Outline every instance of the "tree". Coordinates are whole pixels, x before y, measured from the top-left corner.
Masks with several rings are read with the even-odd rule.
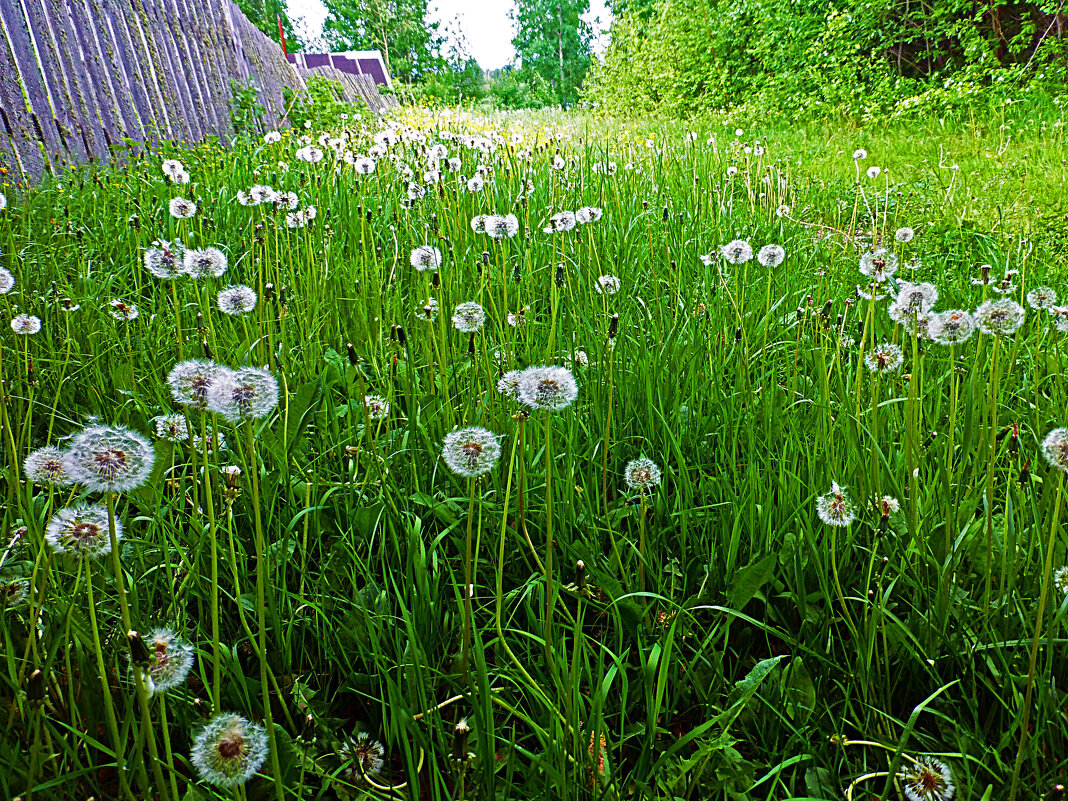
[[[558,102],[565,107],[578,99],[578,90],[589,68],[592,36],[591,26],[581,17],[589,11],[589,0],[517,0],[510,14],[517,27],[513,42],[523,72],[534,72],[551,86]]]
[[[237,0],[238,7],[253,24],[273,41],[278,41],[278,16],[280,13],[285,39],[287,52],[299,52],[303,46],[289,18],[285,0]]]
[[[324,25],[324,33],[329,43],[337,49],[377,49],[382,53],[387,68],[394,77],[410,83],[438,70],[442,65],[438,24],[427,20],[428,0],[325,0],[329,15]]]

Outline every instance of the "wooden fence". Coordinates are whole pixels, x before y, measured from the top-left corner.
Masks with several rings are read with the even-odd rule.
[[[0,0],[0,167],[6,168],[6,180],[34,182],[67,164],[110,160],[127,145],[123,139],[152,146],[165,139],[194,142],[215,134],[227,140],[233,132],[230,118],[231,80],[256,87],[269,126],[278,126],[284,113],[282,87],[303,87],[303,77],[286,59],[277,43],[255,28],[231,0]]]

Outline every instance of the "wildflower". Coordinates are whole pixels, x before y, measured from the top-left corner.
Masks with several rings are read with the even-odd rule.
[[[487,224],[486,231],[493,239],[501,239],[514,237],[518,231],[519,227],[518,218],[513,214],[495,215],[491,216]]]
[[[1057,295],[1056,291],[1049,287],[1041,286],[1029,291],[1026,297],[1028,304],[1035,310],[1053,307],[1056,303],[1057,299]]]
[[[555,170],[559,171],[564,169],[566,165],[565,161],[560,154],[556,154],[553,159],[550,166]]]
[[[68,471],[73,480],[84,485],[90,490],[111,493],[129,491],[142,485],[150,476],[155,460],[155,453],[150,443],[136,431],[120,426],[93,425],[74,436],[67,451]]]
[[[109,302],[111,310],[111,314],[116,320],[125,321],[131,321],[137,318],[139,314],[138,306],[132,304],[128,304],[120,299],[114,299]]]
[[[576,350],[573,354],[572,358],[576,366],[581,367],[587,367],[589,364],[589,358],[587,353],[583,350]]]
[[[223,375],[230,372],[229,368],[209,360],[187,360],[174,365],[167,379],[172,396],[176,402],[195,410],[203,411],[207,409],[207,392],[210,385]]]
[[[762,266],[772,268],[779,266],[785,258],[786,254],[785,250],[781,246],[774,244],[770,244],[762,247],[757,255],[757,260]]]
[[[0,611],[16,609],[26,602],[29,594],[30,583],[29,579],[21,578],[10,578],[0,575]]]
[[[207,408],[234,423],[266,416],[277,406],[279,398],[279,385],[273,375],[266,368],[242,368],[222,374],[207,387]]]
[[[244,285],[235,285],[227,288],[219,292],[217,300],[219,310],[228,315],[242,315],[251,312],[255,307],[257,300],[257,295],[253,289]]]
[[[602,209],[590,206],[585,206],[578,209],[575,213],[576,219],[579,224],[588,224],[600,220],[603,215]]]
[[[426,245],[415,248],[410,255],[410,261],[411,265],[421,272],[439,269],[442,262],[441,252],[435,247],[429,245]]]
[[[68,473],[64,451],[55,446],[46,446],[30,453],[24,461],[23,468],[29,481],[36,484],[67,485],[72,483]]]
[[[236,787],[244,784],[253,777],[266,759],[268,752],[268,737],[263,727],[235,714],[227,713],[217,716],[207,724],[195,739],[190,756],[190,760],[203,780],[224,787]]]
[[[550,217],[549,223],[543,230],[544,233],[564,232],[572,230],[576,224],[576,216],[574,212],[568,211],[562,211]]]
[[[1050,312],[1054,318],[1054,325],[1059,332],[1068,332],[1068,306],[1055,306],[1050,308]]]
[[[192,201],[181,197],[177,197],[170,200],[169,205],[169,211],[172,217],[176,219],[188,219],[193,217],[197,211],[197,205]]]
[[[1068,473],[1068,428],[1058,428],[1051,431],[1043,441],[1041,447],[1043,455],[1052,467]]]
[[[868,168],[866,172],[868,178],[873,179],[877,178],[881,173],[881,168],[877,166],[873,166]]]
[[[917,283],[901,282],[897,296],[890,306],[889,313],[892,320],[899,323],[905,322],[909,323],[927,316],[938,299],[938,292],[936,287],[928,282]]]
[[[0,267],[0,294],[7,294],[13,289],[15,282],[14,276],[6,269]]]
[[[876,248],[875,250],[867,252],[861,257],[859,269],[861,273],[871,278],[877,282],[883,282],[897,271],[898,260],[896,255],[884,248]]]
[[[899,778],[903,786],[908,801],[949,801],[953,798],[955,791],[950,770],[945,763],[930,757],[921,757],[913,763],[903,767],[899,773]]]
[[[159,247],[147,249],[143,256],[145,268],[155,277],[165,280],[174,279],[183,273],[183,247],[177,243],[173,245],[166,241],[153,243]]]
[[[364,403],[367,416],[370,421],[380,421],[385,419],[389,415],[390,405],[384,397],[372,394],[365,397]]]
[[[322,149],[313,145],[309,145],[298,149],[295,153],[295,157],[300,161],[313,164],[318,163],[324,158],[324,153]]]
[[[442,453],[443,458],[449,468],[458,475],[471,478],[481,476],[492,470],[500,456],[501,452],[498,435],[479,427],[468,427],[448,434],[445,438]]]
[[[374,159],[367,157],[361,157],[356,159],[353,166],[358,175],[369,175],[375,171],[376,163]]]
[[[20,314],[13,318],[11,322],[11,328],[16,334],[24,336],[29,335],[33,335],[39,332],[41,328],[41,322],[39,318],[35,316],[24,314]]]
[[[149,651],[150,659],[146,672],[149,683],[150,694],[157,695],[179,686],[186,678],[192,668],[194,656],[193,648],[169,629],[158,628],[151,631],[144,639]]]
[[[564,367],[550,366],[532,366],[521,372],[517,388],[517,398],[524,404],[538,410],[556,411],[565,408],[575,401],[578,395],[578,387],[571,372]]]
[[[471,333],[480,329],[484,323],[486,316],[485,311],[481,305],[474,301],[463,303],[457,306],[454,314],[452,318],[452,322],[457,330],[462,333]]]
[[[282,137],[281,133],[277,131],[268,131],[264,136],[264,142],[268,144],[276,143],[281,141]]]
[[[162,162],[161,168],[163,175],[174,181],[178,176],[185,172],[184,166],[180,161],[173,159],[167,159]]]
[[[626,466],[624,472],[624,480],[629,489],[638,491],[643,494],[656,488],[661,483],[661,470],[652,460],[644,457],[630,461]]]
[[[614,295],[621,289],[621,282],[619,278],[613,275],[602,275],[597,280],[595,288],[599,294]]]
[[[987,301],[980,305],[974,314],[980,330],[984,333],[1010,335],[1016,332],[1024,322],[1025,310],[1021,305],[1009,299]]]
[[[785,217],[789,217],[791,210],[791,206],[784,204],[782,204],[777,207],[775,212],[776,216],[780,218]]]
[[[842,527],[850,525],[855,520],[855,512],[853,504],[836,482],[833,481],[829,492],[817,498],[816,503],[817,514],[826,525]]]
[[[496,385],[498,392],[514,400],[518,400],[518,385],[522,370],[512,370],[505,373],[498,381]]]
[[[108,510],[106,506],[82,504],[60,509],[50,520],[46,529],[45,538],[54,552],[82,558],[93,558],[107,555],[111,550]],[[121,539],[122,529],[120,522],[116,519],[116,540]]]
[[[157,436],[167,441],[176,442],[186,441],[189,435],[187,421],[184,415],[180,414],[172,414],[158,416],[153,419]]]
[[[467,181],[466,186],[468,192],[475,193],[482,191],[484,187],[485,183],[484,179],[480,176],[476,175]]]
[[[927,329],[929,337],[938,344],[947,345],[957,344],[970,338],[977,327],[974,318],[966,312],[961,310],[950,310],[937,314],[931,314]]]
[[[753,252],[752,248],[748,242],[740,239],[736,239],[721,247],[720,251],[725,261],[733,265],[742,264],[749,261],[753,256]]]
[[[736,175],[739,171],[737,166],[727,166],[726,175],[729,177]]]
[[[227,258],[221,250],[211,247],[202,249],[188,250],[184,253],[183,264],[183,272],[195,279],[208,275],[219,277],[227,270]]]
[[[912,241],[915,235],[915,233],[913,229],[909,227],[900,227],[895,233],[895,240],[900,243],[907,243]]]
[[[855,160],[864,160],[867,156],[867,151],[863,149],[858,149],[854,151],[852,158]]]
[[[344,761],[352,763],[352,778],[359,780],[376,777],[382,770],[384,766],[384,748],[380,741],[371,739],[367,733],[361,732],[357,737],[355,741],[351,741],[342,747],[339,755]]]
[[[871,352],[865,355],[865,363],[872,372],[885,373],[894,372],[900,369],[903,363],[903,356],[901,348],[891,343],[885,343],[878,346]]]
[[[1062,567],[1053,573],[1053,586],[1066,595],[1068,595],[1068,567]]]

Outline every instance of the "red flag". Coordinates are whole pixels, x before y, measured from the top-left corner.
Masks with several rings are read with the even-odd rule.
[[[286,45],[281,13],[276,13],[277,18],[280,41],[283,51],[284,55],[288,56]]]

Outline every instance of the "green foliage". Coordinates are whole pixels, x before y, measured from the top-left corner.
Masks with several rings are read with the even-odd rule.
[[[542,108],[556,103],[557,99],[552,86],[536,72],[505,68],[495,72],[488,81],[486,97],[490,105],[494,108],[506,110]]]
[[[517,0],[510,14],[516,28],[513,42],[523,74],[537,75],[551,87],[557,104],[566,107],[577,100],[579,88],[585,78],[590,61],[591,28],[581,16],[589,11],[589,0]]]
[[[263,118],[266,113],[266,109],[259,101],[259,92],[253,83],[243,84],[231,77],[230,82],[231,95],[230,106],[230,118],[232,127],[238,136],[253,136],[263,132]]]
[[[324,0],[329,13],[324,26],[324,35],[336,50],[361,49],[378,49],[382,54],[388,70],[393,77],[408,83],[412,83],[441,70],[445,63],[440,52],[441,41],[438,31],[438,24],[427,19],[428,0]]]
[[[979,98],[1019,98],[1021,93],[1043,86],[1063,88],[1068,70],[1064,40],[1053,34],[1051,8],[998,4],[988,13],[975,14],[972,2],[941,0],[935,3],[847,4],[815,0],[658,0],[654,10],[625,7],[613,26],[611,43],[602,63],[594,65],[584,98],[610,113],[641,113],[657,108],[679,117],[720,109],[743,108],[757,113],[770,108],[795,118],[829,112],[867,119],[920,112],[950,113],[965,110]]]
[[[273,41],[278,41],[278,15],[281,15],[282,25],[285,36],[286,50],[291,53],[300,52],[304,47],[296,32],[289,17],[286,0],[236,0],[238,7],[253,24]]]
[[[351,104],[345,101],[343,89],[338,81],[315,75],[306,79],[306,89],[296,90],[288,86],[283,88],[283,98],[290,122],[296,128],[316,127],[321,128],[342,126],[346,117],[356,110]]]

